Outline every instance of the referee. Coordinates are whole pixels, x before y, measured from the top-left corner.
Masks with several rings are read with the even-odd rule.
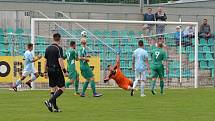
[[[53,43],[46,48],[45,55],[45,61],[44,66],[45,70],[44,75],[47,79],[47,75],[49,79],[49,85],[51,89],[51,98],[47,101],[45,101],[45,104],[49,111],[52,112],[61,112],[56,103],[56,99],[62,94],[65,89],[65,83],[64,76],[68,76],[67,70],[65,69],[63,61],[63,49],[60,47],[61,35],[57,33],[53,35]]]

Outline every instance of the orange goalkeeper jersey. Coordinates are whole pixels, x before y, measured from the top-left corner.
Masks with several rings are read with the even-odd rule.
[[[114,80],[115,80],[119,87],[124,89],[127,90],[128,90],[129,86],[131,87],[133,82],[131,80],[126,77],[125,76],[122,72],[121,72],[119,63],[118,61],[114,68],[115,70],[115,74],[113,74],[110,78]]]

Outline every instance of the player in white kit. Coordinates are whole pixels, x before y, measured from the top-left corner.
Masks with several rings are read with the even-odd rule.
[[[141,39],[138,43],[139,48],[138,48],[133,52],[132,63],[132,70],[136,71],[135,72],[135,81],[133,83],[133,88],[131,94],[132,97],[134,95],[134,91],[139,81],[140,83],[141,81],[141,97],[144,97],[145,96],[144,92],[144,88],[146,79],[146,67],[147,65],[148,73],[150,73],[150,67],[148,61],[148,54],[146,50],[142,48],[144,47],[144,45],[142,40]]]
[[[31,43],[27,45],[27,49],[24,54],[24,67],[21,78],[14,83],[16,84],[13,84],[12,89],[13,87],[14,91],[17,91],[17,86],[19,86],[24,79],[28,76],[29,76],[30,74],[31,78],[28,82],[25,83],[31,88],[31,82],[32,82],[38,78],[39,76],[39,75],[36,71],[34,67],[34,62],[35,62],[42,58],[42,57],[40,54],[39,56],[35,58],[33,57],[33,53],[31,52],[33,49],[33,43],[32,45]]]

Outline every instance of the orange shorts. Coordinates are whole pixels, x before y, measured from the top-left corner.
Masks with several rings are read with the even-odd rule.
[[[118,84],[120,88],[125,89],[123,90],[128,90],[130,86],[131,88],[132,84],[132,81],[128,80],[125,81],[125,82]]]

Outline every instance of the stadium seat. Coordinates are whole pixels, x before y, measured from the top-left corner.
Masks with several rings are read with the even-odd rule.
[[[202,51],[205,53],[210,53],[211,52],[210,47],[206,46],[203,46]]]
[[[189,57],[189,62],[190,62],[194,61],[195,57],[194,53],[190,53],[188,59]]]
[[[207,62],[205,61],[200,61],[200,68],[205,69],[209,68],[208,67]]]
[[[208,67],[214,69],[214,61],[208,61]]]
[[[202,37],[199,41],[199,45],[204,46],[202,45],[207,45],[207,43],[205,39],[203,38]]]
[[[4,35],[4,31],[3,28],[0,28],[0,35]]]
[[[186,78],[193,77],[193,75],[191,71],[192,70],[186,70],[182,71],[182,77]]]
[[[16,29],[16,33],[15,31],[16,34],[20,34],[24,33],[24,30],[21,28]]]
[[[186,53],[190,53],[193,52],[193,48],[191,46],[187,46],[186,49]]]
[[[7,33],[13,33],[14,32],[13,28],[7,28]]]
[[[200,53],[198,53],[198,60],[205,60],[204,54]]]
[[[114,37],[118,37],[118,33],[119,35],[118,31],[113,30],[112,32],[111,30],[111,36]]]
[[[213,54],[207,53],[206,54],[205,58],[206,56],[206,60],[214,60],[213,56],[211,55]]]
[[[215,45],[215,41],[214,38],[209,38],[208,41],[208,45],[210,46],[214,46]]]

